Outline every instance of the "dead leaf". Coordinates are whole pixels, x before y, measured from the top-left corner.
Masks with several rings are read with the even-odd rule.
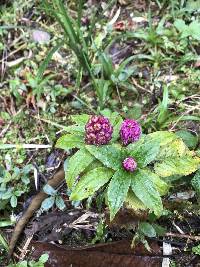
[[[174,194],[170,195],[169,199],[172,200],[172,199],[176,201],[181,200],[187,200],[193,198],[195,196],[195,192],[191,190],[190,191],[180,192],[178,192]]]
[[[15,60],[7,62],[6,61],[6,66],[9,68],[14,67],[22,63],[26,58],[24,57],[20,57],[22,58],[19,58]]]
[[[37,108],[36,105],[35,96],[31,93],[29,93],[26,98],[26,104],[28,108],[29,108],[33,107],[36,111]]]
[[[72,267],[86,267],[123,267],[161,267],[162,259],[159,246],[155,242],[151,244],[152,252],[146,251],[142,245],[138,245],[135,250],[132,251],[130,241],[124,240],[121,241],[103,244],[99,244],[87,247],[75,248],[67,248],[63,246],[57,246],[52,244],[46,243],[37,242],[33,243],[33,247],[34,251],[32,255],[34,259],[42,256],[40,255],[46,252],[49,256],[48,262],[44,265],[47,267]]]

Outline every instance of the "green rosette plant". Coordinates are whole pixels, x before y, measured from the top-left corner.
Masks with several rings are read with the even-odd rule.
[[[68,159],[66,170],[66,181],[68,186],[71,191],[70,200],[82,200],[91,196],[101,188],[104,188],[106,195],[106,202],[110,211],[110,220],[112,220],[123,205],[136,211],[141,211],[148,210],[153,213],[158,217],[162,215],[163,210],[163,206],[161,197],[167,193],[171,185],[170,181],[183,177],[195,172],[200,166],[200,158],[196,155],[194,151],[190,151],[181,138],[173,132],[163,131],[154,132],[146,135],[142,133],[141,127],[137,121],[127,119],[123,120],[117,113],[113,113],[106,117],[100,116],[78,115],[71,116],[73,123],[71,126],[65,127],[67,133],[58,139],[56,147],[67,150],[75,148],[78,150]]]

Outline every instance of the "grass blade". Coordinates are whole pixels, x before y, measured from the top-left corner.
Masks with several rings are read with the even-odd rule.
[[[53,54],[65,43],[63,42],[64,41],[60,42],[54,47],[50,50],[42,64],[40,66],[37,73],[36,78],[39,82],[41,81],[45,70],[46,70],[47,67],[52,58]]]
[[[2,245],[5,250],[8,251],[9,248],[7,243],[5,239],[1,233],[0,231],[0,245]]]

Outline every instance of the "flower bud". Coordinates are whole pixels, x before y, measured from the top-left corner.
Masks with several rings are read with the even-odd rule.
[[[120,135],[122,142],[125,146],[136,141],[140,138],[141,134],[141,128],[140,124],[136,121],[131,119],[127,119],[123,121],[120,131]]]
[[[137,164],[135,160],[131,157],[126,157],[128,158],[124,159],[123,164],[122,162],[123,167],[126,171],[133,172],[134,172],[137,167]]]
[[[91,116],[85,127],[85,141],[87,144],[99,146],[99,145],[103,145],[108,144],[112,137],[113,129],[113,127],[107,117],[101,116],[93,115],[95,116]]]

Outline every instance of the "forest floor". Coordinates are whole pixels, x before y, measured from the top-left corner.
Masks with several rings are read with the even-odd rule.
[[[162,130],[178,132],[190,148],[200,154],[199,138],[200,124],[200,2],[192,0],[174,1],[149,1],[141,0],[97,1],[93,0],[83,1],[83,8],[79,28],[83,32],[84,38],[88,38],[87,49],[94,73],[99,77],[106,76],[100,92],[94,88],[87,71],[64,39],[64,33],[54,18],[49,15],[45,6],[39,1],[21,0],[0,1],[0,181],[0,266],[7,266],[8,247],[16,222],[26,211],[33,199],[54,174],[58,172],[71,152],[65,152],[54,147],[57,140],[64,131],[63,128],[70,124],[70,114],[90,114],[114,111],[126,118],[136,119],[141,123],[144,134]],[[92,198],[86,201],[69,202],[69,192],[64,180],[55,192],[49,192],[49,197],[39,203],[39,207],[25,226],[14,250],[13,259],[8,266],[44,266],[31,262],[31,245],[33,241],[49,242],[76,247],[99,243],[120,241],[133,238],[138,221],[133,219],[127,210],[122,210],[114,222],[107,224],[107,209]],[[169,256],[169,266],[200,266],[200,209],[198,203],[200,188],[193,188],[190,182],[193,176],[191,175],[182,180],[175,181],[168,195],[162,200],[167,203],[166,212],[157,222],[161,232],[159,237],[146,237],[149,243],[156,243],[158,255],[162,255],[167,243],[172,250]],[[78,20],[78,6],[75,1],[67,0],[67,10],[73,20]],[[40,256],[51,248],[39,247],[36,254]],[[50,50],[62,42],[58,49]],[[103,63],[99,53],[105,55]],[[105,67],[102,75],[101,70],[102,65]],[[109,69],[109,61],[113,68]],[[148,266],[154,266],[150,261]]]

